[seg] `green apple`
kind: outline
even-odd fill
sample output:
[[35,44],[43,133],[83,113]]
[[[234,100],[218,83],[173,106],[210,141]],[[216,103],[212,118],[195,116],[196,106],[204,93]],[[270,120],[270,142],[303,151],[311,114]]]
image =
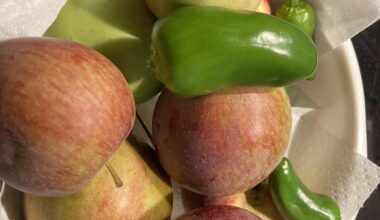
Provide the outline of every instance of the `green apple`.
[[170,217],[172,208],[172,190],[169,178],[164,172],[155,156],[154,152],[148,145],[144,145],[136,141],[133,137],[129,137],[119,148],[111,158],[109,162],[114,168],[123,183],[121,187],[117,188],[112,177],[106,167],[103,167],[96,175],[92,182],[81,191],[65,197],[41,197],[25,194],[24,201],[25,216],[27,220],[43,220],[47,219],[62,220],[85,220],[89,219],[93,220],[120,219],[150,219],[154,220],[159,219],[167,219]]
[[68,0],[66,4],[60,12],[57,18],[49,28],[45,34],[47,36],[62,38],[75,41],[97,50],[110,59],[123,73],[127,80],[132,91],[136,103],[144,102],[158,93],[162,86],[155,78],[148,66],[147,61],[150,55],[151,32],[155,19],[147,8],[142,0]]

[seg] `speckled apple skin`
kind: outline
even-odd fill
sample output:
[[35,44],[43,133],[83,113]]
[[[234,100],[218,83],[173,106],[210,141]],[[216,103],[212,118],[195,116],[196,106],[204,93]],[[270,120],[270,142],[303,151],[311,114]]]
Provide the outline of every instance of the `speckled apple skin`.
[[204,96],[187,99],[177,97],[166,89],[162,92],[156,105],[153,117],[153,138],[159,160],[168,174],[182,186],[192,191],[209,196],[225,196],[245,191],[255,186],[270,174],[285,154],[288,144],[291,127],[291,110],[288,96],[283,88],[243,87],[237,87],[224,90]]
[[211,206],[207,206],[196,209],[176,219],[179,220],[261,220],[261,218],[260,218],[254,214],[246,210],[237,207],[225,205],[215,205]]
[[126,80],[118,69],[107,59],[102,55],[91,49],[76,43],[50,38],[38,38],[29,37],[12,39],[0,42],[0,178],[13,187],[21,191],[44,196],[62,196],[78,191],[86,185],[118,147],[125,137],[130,133],[135,117],[135,104]]

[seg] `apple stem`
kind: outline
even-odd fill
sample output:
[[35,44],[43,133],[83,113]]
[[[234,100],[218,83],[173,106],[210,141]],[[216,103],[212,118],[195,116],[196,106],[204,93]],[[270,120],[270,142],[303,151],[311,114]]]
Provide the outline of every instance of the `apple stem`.
[[150,140],[153,145],[153,139],[152,135],[149,131],[147,127],[141,117],[137,111],[136,110],[136,115],[138,120],[142,126],[146,134]]
[[113,179],[117,188],[121,187],[122,185],[123,187],[123,183],[122,181],[113,167],[108,161],[106,164],[105,164],[108,170],[112,176]]

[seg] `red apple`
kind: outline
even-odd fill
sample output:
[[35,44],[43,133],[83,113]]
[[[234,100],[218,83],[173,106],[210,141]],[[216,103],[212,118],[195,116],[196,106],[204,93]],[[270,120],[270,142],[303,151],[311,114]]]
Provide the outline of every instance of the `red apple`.
[[80,191],[71,195],[63,197],[42,197],[25,194],[24,204],[25,216],[27,220],[42,220],[46,219],[57,220],[123,220],[141,219],[148,220],[166,219],[170,218],[172,207],[172,189],[170,184],[170,180],[161,167],[152,149],[147,145],[138,142],[130,136],[113,155],[108,162],[112,165],[120,178],[124,183],[122,187],[116,188],[113,180],[106,167],[102,168],[88,185]]
[[125,79],[119,70],[107,59],[96,51],[76,43],[50,38],[18,38],[0,42],[0,179],[18,190],[34,194],[49,196],[60,196],[69,194],[79,190],[86,185],[114,152],[123,140],[129,133],[134,122],[135,112],[134,101]]
[[205,206],[194,210],[176,219],[179,220],[261,220],[261,218],[260,218],[254,214],[246,210],[237,207],[225,205],[214,205],[210,206]]
[[283,88],[236,87],[229,89],[223,90],[204,96],[187,99],[178,97],[167,90],[162,92],[156,105],[153,117],[153,138],[159,160],[169,175],[181,185],[190,190],[209,196],[224,196],[246,191],[259,183],[271,173],[284,155],[287,149],[291,126],[291,111],[288,96]]
[[267,184],[261,184],[253,189],[252,189],[242,193],[235,194],[230,196],[218,197],[209,197],[197,194],[191,191],[182,188],[181,193],[182,203],[185,210],[187,212],[203,206],[218,205],[227,205],[239,207],[247,210],[255,214],[264,220],[282,220],[283,218],[279,212],[274,204]]

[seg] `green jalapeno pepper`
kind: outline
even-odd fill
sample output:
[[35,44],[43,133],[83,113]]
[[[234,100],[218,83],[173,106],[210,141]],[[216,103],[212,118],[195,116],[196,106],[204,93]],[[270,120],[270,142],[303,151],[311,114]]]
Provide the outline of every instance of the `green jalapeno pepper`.
[[274,16],[256,12],[238,11],[223,8],[207,6],[188,6],[176,10],[156,22],[153,29],[152,36],[153,55],[151,63],[157,78],[170,90],[180,96],[188,97],[202,95],[223,88],[238,85],[275,86],[286,86],[297,80],[305,79],[314,73],[317,63],[317,54],[315,46],[311,38],[297,27]]
[[315,193],[310,191],[301,181],[296,174],[290,162],[287,158],[283,158],[280,163],[269,177],[269,185],[273,201],[276,206],[283,217],[288,220],[303,220],[307,219],[320,220],[334,220],[341,219],[339,207],[333,199],[325,195]]
[[288,21],[293,24],[295,25],[304,31],[310,36],[312,37],[314,32],[315,20],[315,16],[313,7],[309,4],[300,0],[286,0],[276,9],[275,14],[276,16]]

